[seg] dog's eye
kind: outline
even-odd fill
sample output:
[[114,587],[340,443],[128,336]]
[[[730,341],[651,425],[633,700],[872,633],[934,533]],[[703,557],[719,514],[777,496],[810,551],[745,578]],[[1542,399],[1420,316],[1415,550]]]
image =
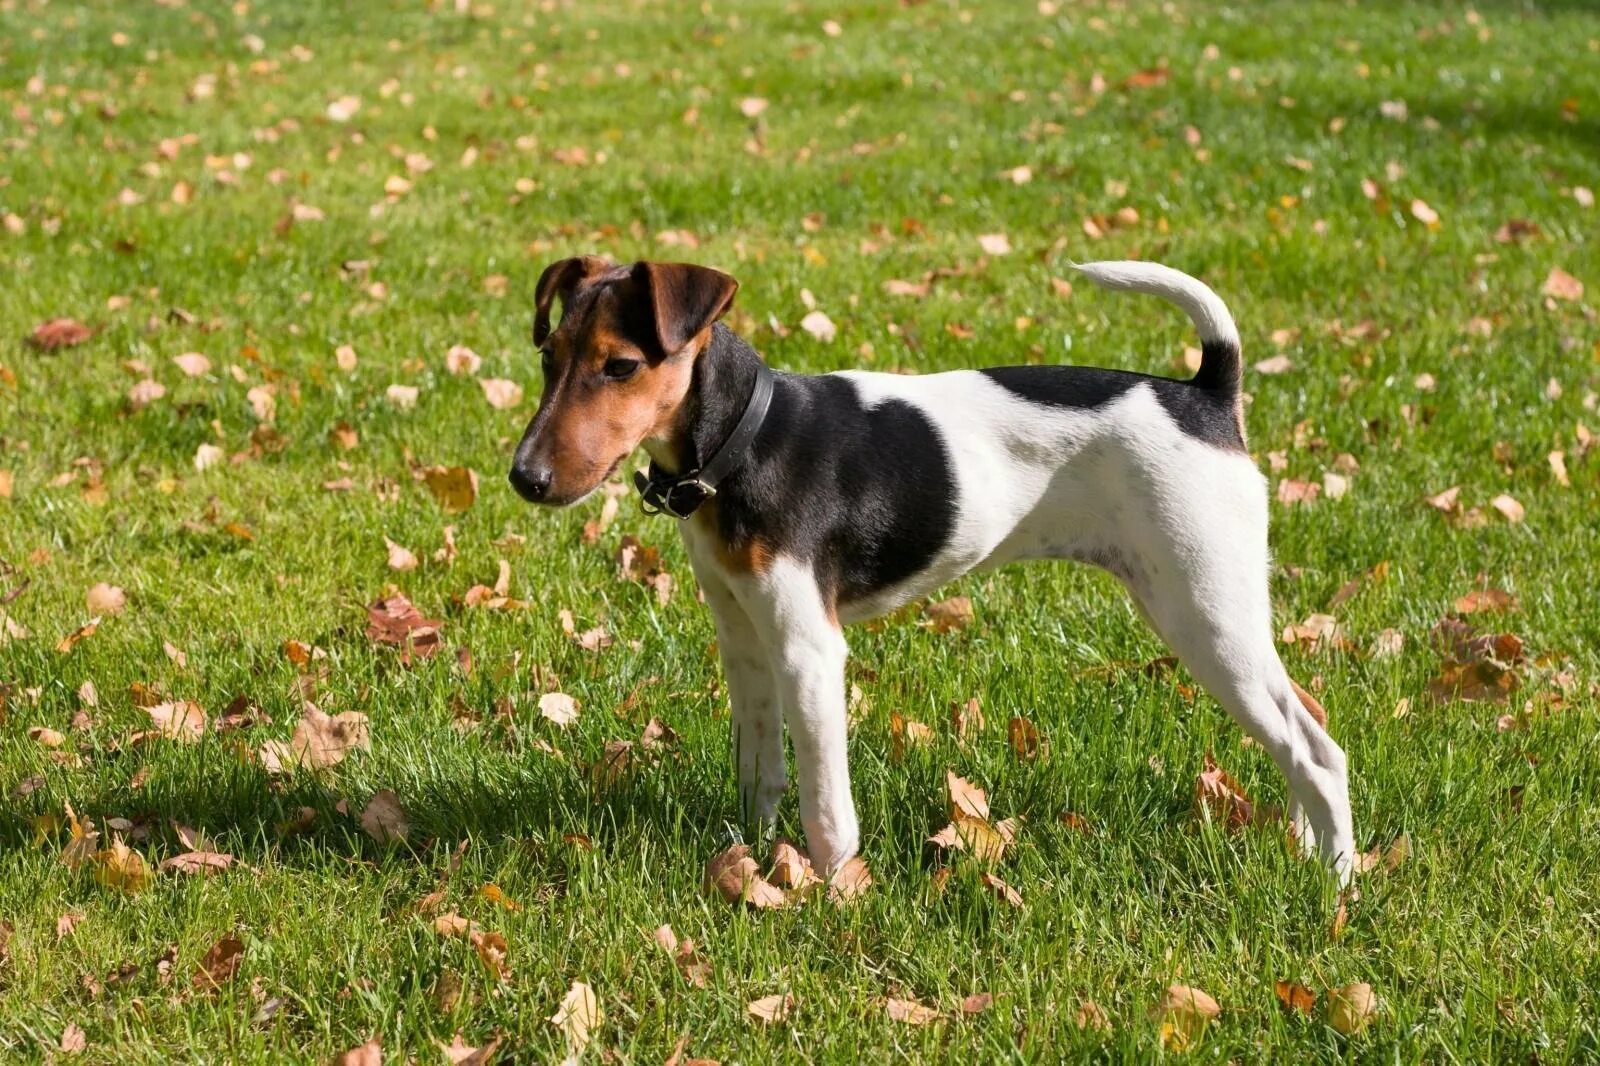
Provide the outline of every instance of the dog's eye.
[[639,369],[640,361],[636,359],[620,358],[611,358],[604,364],[603,373],[608,379],[617,380],[623,380],[632,376]]
[[554,363],[552,355],[550,351],[541,349],[541,367],[543,375],[547,378],[552,375]]

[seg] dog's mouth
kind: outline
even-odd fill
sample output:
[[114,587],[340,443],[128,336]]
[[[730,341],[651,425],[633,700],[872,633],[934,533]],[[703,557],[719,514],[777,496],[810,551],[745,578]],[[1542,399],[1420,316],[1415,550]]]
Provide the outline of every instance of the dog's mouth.
[[590,487],[578,494],[561,496],[549,495],[528,501],[537,506],[562,509],[574,506],[586,500],[607,483],[625,461],[631,453],[626,453],[616,458]]

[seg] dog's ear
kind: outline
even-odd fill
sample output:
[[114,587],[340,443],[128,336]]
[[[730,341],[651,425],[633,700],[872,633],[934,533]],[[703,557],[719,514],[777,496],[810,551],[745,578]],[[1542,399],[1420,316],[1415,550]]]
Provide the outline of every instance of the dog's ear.
[[664,356],[669,357],[680,351],[689,341],[720,318],[731,306],[739,283],[729,275],[713,268],[684,263],[638,262],[632,269],[633,280],[649,295],[656,336]]
[[613,264],[604,258],[593,256],[580,256],[561,260],[550,265],[541,275],[536,286],[535,297],[536,306],[533,333],[535,346],[543,345],[550,333],[550,311],[553,301],[559,298],[565,308],[573,294],[581,283],[611,268]]

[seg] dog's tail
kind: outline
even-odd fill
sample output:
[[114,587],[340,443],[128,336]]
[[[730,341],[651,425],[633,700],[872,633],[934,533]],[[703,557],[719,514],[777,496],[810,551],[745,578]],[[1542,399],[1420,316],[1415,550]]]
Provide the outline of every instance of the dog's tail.
[[1175,304],[1189,316],[1196,326],[1202,341],[1202,364],[1190,384],[1236,398],[1240,390],[1242,373],[1241,349],[1238,331],[1231,315],[1221,298],[1204,283],[1178,270],[1154,263],[1139,261],[1105,261],[1076,265],[1078,269],[1098,285],[1109,290],[1140,292],[1161,297]]

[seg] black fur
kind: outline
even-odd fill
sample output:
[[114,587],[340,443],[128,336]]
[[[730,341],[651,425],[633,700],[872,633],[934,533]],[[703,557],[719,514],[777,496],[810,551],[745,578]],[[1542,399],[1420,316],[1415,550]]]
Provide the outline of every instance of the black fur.
[[[848,378],[777,374],[771,408],[745,463],[723,483],[715,499],[718,533],[725,544],[741,545],[755,538],[774,552],[811,562],[825,596],[838,603],[857,601],[925,569],[950,540],[959,508],[951,459],[933,424],[914,405],[892,400],[867,409]],[[718,323],[708,350],[698,359],[687,423],[696,453],[685,460],[695,465],[724,439],[743,410],[760,356],[727,328]]]
[[[1180,381],[1118,370],[1075,366],[1051,365],[998,367],[979,371],[1020,398],[1044,405],[1085,409],[1105,405],[1141,383],[1149,384],[1165,410],[1183,432],[1200,441],[1221,448],[1241,451],[1245,449],[1236,415],[1237,387],[1213,389],[1199,380]],[[1208,351],[1203,359],[1215,359]]]

